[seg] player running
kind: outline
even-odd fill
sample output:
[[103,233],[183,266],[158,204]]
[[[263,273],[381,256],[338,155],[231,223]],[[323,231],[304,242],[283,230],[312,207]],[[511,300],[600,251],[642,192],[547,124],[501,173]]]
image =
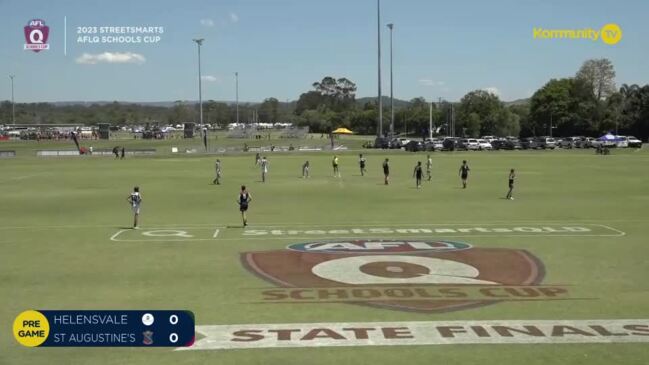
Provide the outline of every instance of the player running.
[[364,174],[366,171],[366,160],[363,154],[359,154],[359,163],[361,176],[364,176]]
[[514,200],[513,196],[514,184],[516,176],[515,174],[515,170],[511,168],[508,179],[509,190],[507,194],[506,198],[510,200]]
[[310,164],[308,160],[302,165],[302,178],[309,178],[309,172]]
[[138,186],[135,186],[132,193],[127,197],[127,200],[130,204],[132,210],[134,214],[134,218],[133,229],[138,229],[138,220],[140,212],[140,208],[142,200],[142,196],[140,194]]
[[384,182],[385,186],[389,184],[389,177],[390,171],[389,164],[389,160],[390,159],[386,158],[383,163]]
[[261,174],[262,179],[262,183],[263,181],[265,184],[267,173],[268,175],[268,169],[269,163],[265,156],[261,159],[260,163],[261,169],[262,176]]
[[413,173],[413,177],[417,178],[416,179],[416,186],[418,190],[421,186],[422,177],[423,173],[422,169],[422,165],[421,161],[418,161],[418,162],[414,169]]
[[332,162],[334,177],[341,177],[341,176],[339,168],[339,161],[337,156],[335,154]]
[[459,172],[462,182],[463,187],[465,190],[467,186],[467,182],[470,169],[468,165],[466,160],[463,160],[463,162],[459,170]]
[[428,153],[426,165],[427,181],[431,181],[432,177],[432,159],[430,155]]
[[246,190],[246,186],[242,185],[238,200],[237,201],[239,205],[242,218],[243,226],[247,226],[247,219],[246,212],[248,209],[249,204],[252,200],[250,193]]
[[221,164],[220,159],[217,159],[215,165],[215,171],[216,175],[214,181],[213,179],[213,184],[221,185],[220,184],[220,180],[222,171],[221,168]]

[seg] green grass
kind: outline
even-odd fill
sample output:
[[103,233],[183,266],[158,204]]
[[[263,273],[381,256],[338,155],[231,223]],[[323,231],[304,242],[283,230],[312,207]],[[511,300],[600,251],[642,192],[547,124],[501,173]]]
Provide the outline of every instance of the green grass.
[[[648,151],[615,151],[609,156],[596,156],[592,150],[511,152],[433,153],[434,180],[415,190],[411,168],[426,155],[401,152],[368,151],[368,176],[358,174],[356,152],[341,153],[342,180],[331,177],[331,153],[271,153],[269,183],[260,183],[259,169],[253,166],[254,153],[219,156],[223,163],[223,185],[212,186],[214,155],[169,155],[173,141],[127,141],[131,148],[155,145],[161,156],[128,158],[120,162],[108,157],[34,158],[34,150],[70,144],[15,142],[0,144],[0,149],[18,149],[18,157],[0,161],[0,364],[149,364],[217,363],[222,364],[320,364],[343,363],[393,364],[397,363],[494,364],[508,363],[547,364],[644,364],[649,356],[647,344],[537,345],[482,345],[232,350],[226,351],[174,352],[169,349],[126,349],[22,348],[12,338],[10,327],[16,315],[26,309],[188,309],[194,311],[198,324],[464,320],[495,319],[602,319],[649,318],[649,248],[647,244],[649,157]],[[110,237],[123,227],[130,226],[132,218],[125,199],[135,184],[140,186],[144,200],[141,219],[142,227],[229,226],[241,224],[235,201],[240,184],[247,184],[254,198],[249,213],[251,227],[272,224],[290,226],[367,224],[392,221],[392,225],[448,223],[486,224],[497,222],[556,222],[605,224],[627,233],[622,237],[479,237],[463,239],[478,247],[525,248],[544,261],[547,273],[545,282],[571,285],[575,296],[597,298],[589,301],[512,302],[447,313],[412,313],[344,304],[251,304],[257,297],[252,288],[271,286],[243,268],[238,258],[241,252],[279,249],[293,242],[290,238],[269,240],[217,240],[182,242],[113,242]],[[509,168],[518,170],[516,201],[503,200]],[[457,172],[462,159],[468,159],[472,171],[468,190],[461,190]],[[380,163],[387,156],[392,164],[392,184],[384,187]],[[312,162],[311,179],[300,179],[300,166],[307,159]],[[342,143],[354,148],[360,146],[364,138],[350,137]],[[224,237],[238,237],[238,228],[225,228]],[[112,146],[120,141],[96,142],[95,148]],[[220,138],[218,143],[235,145],[244,143]],[[188,146],[200,147],[200,141],[181,141]],[[272,140],[279,145],[292,142]]]

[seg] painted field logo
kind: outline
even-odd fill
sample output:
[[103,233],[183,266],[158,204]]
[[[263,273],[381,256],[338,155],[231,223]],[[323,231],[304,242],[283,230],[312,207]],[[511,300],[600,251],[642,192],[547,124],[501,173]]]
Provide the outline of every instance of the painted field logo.
[[45,25],[45,21],[41,19],[33,19],[28,22],[27,26],[24,27],[24,33],[26,42],[24,46],[24,50],[31,50],[35,52],[39,52],[42,50],[49,50],[49,44],[47,43],[49,35],[49,27]]
[[402,310],[433,312],[465,309],[510,300],[544,300],[565,299],[566,288],[540,285],[544,275],[544,267],[537,258],[525,250],[494,248],[477,248],[465,243],[448,241],[394,240],[355,240],[342,241],[302,243],[290,245],[286,250],[241,253],[241,260],[248,270],[280,287],[261,291],[262,303],[329,302],[344,302]]
[[433,242],[420,241],[412,240],[408,241],[380,240],[367,241],[363,240],[355,240],[351,241],[343,241],[321,242],[292,244],[286,248],[297,251],[310,252],[345,253],[375,253],[408,252],[435,251],[440,252],[461,250],[471,248],[470,244],[442,240]]

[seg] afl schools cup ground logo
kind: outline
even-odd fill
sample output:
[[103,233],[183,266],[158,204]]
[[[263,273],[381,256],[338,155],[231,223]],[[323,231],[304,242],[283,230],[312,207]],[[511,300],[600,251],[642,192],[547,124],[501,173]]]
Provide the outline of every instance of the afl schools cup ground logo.
[[241,253],[241,260],[246,268],[260,277],[275,285],[277,289],[261,289],[263,303],[328,302],[358,304],[391,309],[424,312],[437,312],[466,309],[509,300],[528,300],[555,299],[566,294],[564,289],[541,285],[544,275],[544,265],[531,253],[521,249],[479,248],[466,243],[443,240],[345,240],[337,241],[298,243],[279,250]]
[[49,50],[49,44],[47,43],[49,34],[49,27],[45,25],[45,21],[41,19],[33,19],[28,22],[27,26],[24,27],[24,33],[26,42],[24,46],[24,50],[31,50],[35,52],[39,52],[42,50]]

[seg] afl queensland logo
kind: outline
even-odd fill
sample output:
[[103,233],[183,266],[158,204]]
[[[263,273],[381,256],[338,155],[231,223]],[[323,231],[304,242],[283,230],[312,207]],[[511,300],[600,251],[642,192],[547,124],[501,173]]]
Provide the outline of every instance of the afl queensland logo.
[[[282,289],[269,289],[263,293],[265,301],[288,300],[331,301],[409,311],[434,312],[465,309],[495,303],[523,293],[533,295],[544,276],[544,267],[536,257],[525,250],[497,248],[476,248],[466,243],[443,240],[343,240],[292,244],[282,250],[241,253],[241,261],[247,269],[267,281]],[[529,286],[524,289],[511,288]]]
[[361,240],[352,241],[338,242],[335,241],[329,242],[302,243],[289,245],[287,248],[291,250],[306,252],[345,253],[391,253],[398,252],[405,253],[410,252],[433,251],[441,252],[448,251],[454,251],[472,248],[469,244],[457,242],[445,241],[425,242],[427,241],[405,241],[383,240],[373,240],[369,241]]
[[49,50],[49,44],[47,43],[49,35],[49,27],[45,25],[45,21],[41,19],[34,19],[29,21],[27,25],[24,28],[24,33],[26,42],[24,46],[24,50],[31,50],[35,52],[39,52],[43,50]]

